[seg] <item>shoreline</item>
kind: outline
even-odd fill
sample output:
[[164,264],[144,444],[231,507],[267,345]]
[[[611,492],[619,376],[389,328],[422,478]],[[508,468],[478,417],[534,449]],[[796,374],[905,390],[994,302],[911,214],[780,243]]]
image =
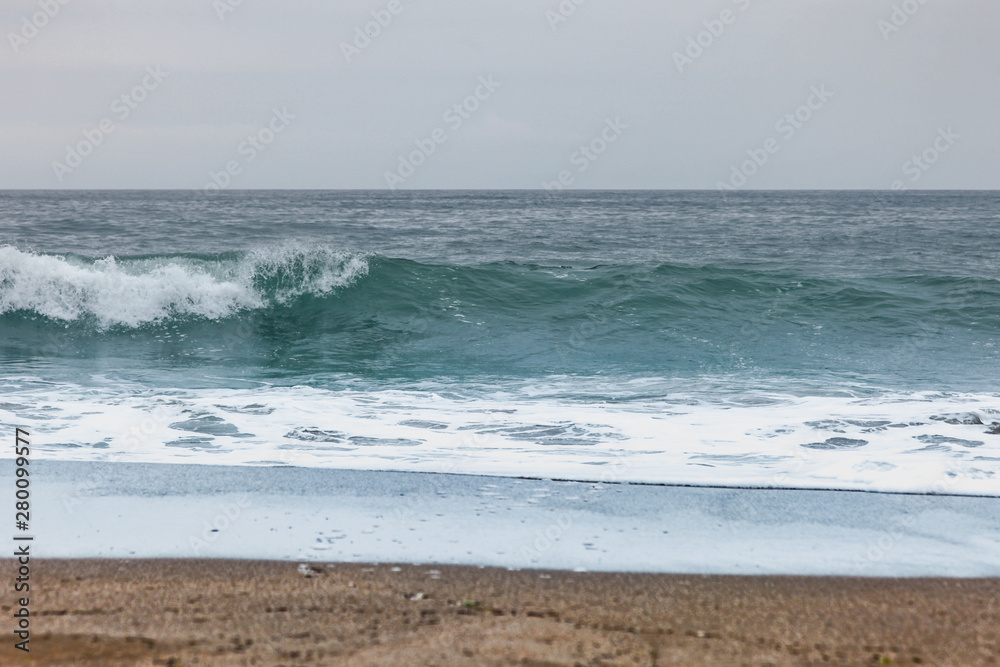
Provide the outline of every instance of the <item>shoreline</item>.
[[827,491],[626,485],[444,474],[297,468],[258,468],[165,464],[60,462],[39,460],[32,463],[34,555],[41,558],[228,558],[320,562],[393,562],[615,572],[922,577],[1000,577],[1000,498]]
[[[1000,579],[920,579],[584,573],[471,567],[376,564],[315,565],[302,568],[291,562],[187,559],[141,560],[106,559],[74,560],[43,559],[33,562],[31,664],[115,666],[122,665],[488,665],[680,665],[927,664],[996,665],[1000,652]],[[17,658],[9,641],[0,646],[0,661]],[[0,560],[0,572],[6,580],[13,572],[13,560]]]
[[[361,474],[438,476],[460,478],[482,478],[550,483],[595,484],[615,486],[660,487],[682,489],[701,489],[792,492],[799,491],[904,496],[1000,499],[1000,489],[996,494],[928,491],[914,491],[841,487],[803,486],[776,486],[729,484],[709,484],[678,482],[657,482],[615,479],[579,478],[515,474],[486,474],[474,472],[436,471],[375,468],[326,467],[286,464],[265,463],[257,464],[236,464],[205,461],[190,463],[175,461],[144,462],[140,461],[85,461],[39,458],[35,457],[32,461],[58,465],[73,465],[82,464],[196,467],[259,470],[285,470],[326,471]],[[14,458],[0,456],[0,467],[13,464]]]

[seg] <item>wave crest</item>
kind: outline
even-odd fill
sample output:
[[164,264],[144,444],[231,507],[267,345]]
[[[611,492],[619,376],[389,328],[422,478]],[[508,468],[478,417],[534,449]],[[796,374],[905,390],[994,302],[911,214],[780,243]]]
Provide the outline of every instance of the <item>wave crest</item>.
[[0,314],[22,311],[65,322],[92,321],[102,328],[113,326],[137,327],[176,317],[199,317],[216,320],[232,316],[242,311],[284,303],[306,294],[322,296],[349,284],[368,272],[367,257],[325,247],[304,248],[287,245],[207,257],[169,256],[138,258],[117,258],[113,256],[95,260],[71,255],[42,255],[23,251],[11,246],[0,246]]

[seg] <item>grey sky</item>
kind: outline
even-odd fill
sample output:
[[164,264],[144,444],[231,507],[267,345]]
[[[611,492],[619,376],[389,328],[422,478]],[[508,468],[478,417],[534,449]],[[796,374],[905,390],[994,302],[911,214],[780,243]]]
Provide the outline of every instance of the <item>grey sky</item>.
[[[44,10],[37,0],[5,0],[0,11],[3,102],[0,106],[0,188],[201,188],[233,162],[228,188],[386,188],[386,172],[400,173],[399,156],[434,144],[434,151],[403,180],[402,188],[537,188],[564,175],[572,188],[715,188],[720,181],[751,188],[889,188],[895,180],[909,188],[1000,188],[1000,40],[1000,3],[984,0],[586,0],[554,27],[548,11],[559,13],[560,0],[398,0],[401,10],[349,63],[341,48],[391,0],[358,0],[334,2],[244,0],[220,18],[218,5],[239,0],[173,0],[155,5],[137,0],[40,0],[53,14],[35,34],[23,23]],[[67,163],[67,148],[95,138],[104,118],[115,128],[59,180],[52,163]],[[675,56],[710,28],[721,34],[701,36],[703,51],[680,70]],[[444,113],[476,92],[481,96],[459,126]],[[130,107],[112,103],[144,81],[148,87]],[[618,125],[592,146],[604,153],[578,154],[618,118]],[[889,32],[895,6],[915,11]],[[158,67],[168,75],[159,84],[145,70]],[[905,163],[926,152],[934,164]],[[833,94],[825,102],[811,94],[813,87]],[[798,110],[803,121],[775,123]],[[241,143],[254,134],[263,151]],[[480,77],[501,84],[494,90],[479,83]]]

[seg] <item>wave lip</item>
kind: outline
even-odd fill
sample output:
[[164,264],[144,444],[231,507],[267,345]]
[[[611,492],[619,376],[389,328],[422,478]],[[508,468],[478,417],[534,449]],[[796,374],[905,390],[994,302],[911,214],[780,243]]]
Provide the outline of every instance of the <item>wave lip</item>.
[[211,256],[162,256],[131,258],[108,257],[96,260],[75,256],[43,255],[23,251],[11,246],[0,246],[0,313],[27,312],[61,322],[91,321],[101,328],[116,326],[135,327],[160,322],[175,317],[197,317],[216,320],[232,316],[242,311],[283,303],[305,294],[325,295],[367,273],[368,261],[364,256],[320,246],[307,249],[294,245]]

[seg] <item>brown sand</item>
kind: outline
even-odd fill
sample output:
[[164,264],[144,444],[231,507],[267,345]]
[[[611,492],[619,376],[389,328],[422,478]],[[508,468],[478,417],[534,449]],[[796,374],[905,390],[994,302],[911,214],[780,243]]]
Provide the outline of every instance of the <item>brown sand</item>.
[[[237,561],[51,561],[33,561],[32,635],[30,656],[13,650],[10,633],[0,649],[1,664],[120,666],[124,665],[532,665],[536,666],[613,665],[1000,665],[1000,580],[917,580],[609,574],[525,571],[440,566],[336,565],[301,574],[296,563]],[[9,629],[13,593],[8,590],[2,608]],[[0,563],[4,581],[11,581],[12,561]]]

